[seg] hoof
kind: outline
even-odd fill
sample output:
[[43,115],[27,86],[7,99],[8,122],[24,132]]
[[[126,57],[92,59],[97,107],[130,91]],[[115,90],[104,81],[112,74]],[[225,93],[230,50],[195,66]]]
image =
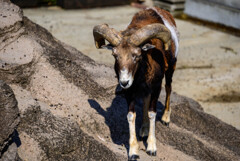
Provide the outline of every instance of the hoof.
[[165,126],[169,127],[169,122],[161,121],[164,126],[165,124]]
[[152,152],[153,151],[147,151],[147,154],[150,156],[156,156],[156,151]]
[[130,158],[127,160],[132,161],[139,159],[140,158],[139,155],[133,155],[128,157]]

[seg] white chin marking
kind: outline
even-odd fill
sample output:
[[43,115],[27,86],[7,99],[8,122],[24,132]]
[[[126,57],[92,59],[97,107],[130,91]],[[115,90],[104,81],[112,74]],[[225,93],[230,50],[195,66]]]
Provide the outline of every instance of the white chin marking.
[[[127,69],[123,68],[125,69],[120,70],[119,77],[119,83],[120,85],[123,89],[127,89],[132,85],[133,81],[132,73],[129,73]],[[122,85],[121,82],[127,82],[129,83],[125,86]]]

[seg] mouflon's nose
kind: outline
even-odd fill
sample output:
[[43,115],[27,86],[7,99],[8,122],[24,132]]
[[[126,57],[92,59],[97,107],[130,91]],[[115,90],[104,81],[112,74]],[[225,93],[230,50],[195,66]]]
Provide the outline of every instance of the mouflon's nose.
[[126,87],[128,85],[129,81],[121,81],[120,84],[122,87]]

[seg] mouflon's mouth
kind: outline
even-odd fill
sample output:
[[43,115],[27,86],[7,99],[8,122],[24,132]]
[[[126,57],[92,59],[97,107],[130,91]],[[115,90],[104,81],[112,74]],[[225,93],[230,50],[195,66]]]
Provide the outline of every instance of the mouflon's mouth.
[[131,73],[129,73],[127,69],[124,69],[120,71],[119,76],[119,82],[120,86],[124,89],[128,89],[132,84],[133,82],[133,78]]

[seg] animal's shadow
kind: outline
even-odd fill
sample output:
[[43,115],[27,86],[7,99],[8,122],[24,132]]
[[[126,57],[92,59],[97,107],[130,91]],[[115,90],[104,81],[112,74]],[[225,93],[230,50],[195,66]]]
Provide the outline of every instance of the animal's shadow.
[[[129,150],[129,142],[128,144],[129,138],[129,128],[127,118],[128,110],[127,103],[125,99],[122,95],[116,95],[114,99],[113,99],[110,107],[106,108],[106,110],[102,108],[98,102],[92,99],[87,100],[92,108],[93,108],[101,115],[105,118],[105,122],[108,126],[111,134],[111,138],[114,143],[118,145],[123,145],[125,146],[127,151]],[[141,139],[139,135],[139,131],[142,123],[142,114],[143,116],[142,110],[143,104],[141,98],[136,101],[135,109],[137,117],[136,118],[136,133],[138,140],[142,140]],[[158,101],[157,106],[157,116],[156,121],[160,121],[165,107],[163,105],[160,101]]]

